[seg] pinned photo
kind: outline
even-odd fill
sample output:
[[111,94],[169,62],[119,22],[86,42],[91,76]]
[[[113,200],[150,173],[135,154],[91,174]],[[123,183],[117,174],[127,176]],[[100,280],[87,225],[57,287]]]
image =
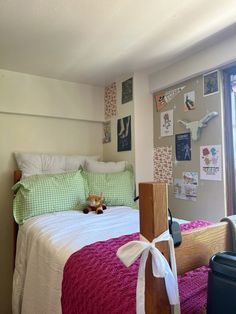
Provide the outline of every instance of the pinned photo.
[[219,92],[219,86],[218,75],[218,71],[214,71],[203,75],[203,96],[207,96],[212,95]]
[[161,134],[162,138],[164,136],[172,136],[173,134],[173,110],[169,110],[169,111],[162,112],[160,116]]
[[176,134],[175,138],[176,142],[176,160],[181,161],[186,161],[191,160],[191,137],[190,133],[185,133],[181,134]]
[[174,194],[176,199],[187,200],[193,201],[195,202],[197,198],[197,186],[192,184],[185,184],[183,179],[174,179]]
[[185,109],[183,110],[188,111],[195,109],[196,108],[195,105],[195,91],[190,91],[192,92],[185,93],[184,96],[184,105]]

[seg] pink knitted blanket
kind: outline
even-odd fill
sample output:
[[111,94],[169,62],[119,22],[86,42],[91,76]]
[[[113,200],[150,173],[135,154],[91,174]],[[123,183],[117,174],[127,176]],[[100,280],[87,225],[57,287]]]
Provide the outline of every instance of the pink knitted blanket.
[[[134,263],[131,267],[126,268],[117,257],[116,253],[119,247],[128,242],[139,238],[138,232],[135,234],[122,236],[117,238],[99,242],[86,246],[70,256],[64,268],[61,303],[63,314],[135,314],[136,300],[136,289],[139,260]],[[199,313],[206,304],[206,300],[207,278],[208,268],[204,266],[178,277],[181,305],[181,314]],[[181,225],[181,230],[184,231],[209,225],[211,223],[204,221],[198,220],[185,224]]]

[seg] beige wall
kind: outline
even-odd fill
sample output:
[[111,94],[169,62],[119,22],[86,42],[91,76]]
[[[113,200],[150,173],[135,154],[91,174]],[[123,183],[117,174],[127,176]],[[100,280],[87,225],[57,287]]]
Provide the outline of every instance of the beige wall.
[[[137,186],[139,182],[145,182],[153,180],[153,114],[152,105],[153,101],[152,95],[149,90],[148,79],[147,75],[141,72],[139,73],[134,73],[134,121],[135,143],[135,170]],[[138,186],[137,189],[138,192]]]
[[236,37],[235,33],[229,37],[223,38],[217,43],[213,44],[209,47],[198,52],[168,67],[153,73],[149,76],[149,81],[150,91],[154,92],[173,85],[185,80],[216,68],[223,67],[228,64],[236,61],[236,57],[235,53],[236,47]]
[[104,111],[103,104],[104,92],[104,88],[84,84],[80,84],[41,77],[22,73],[0,70],[0,112],[23,113],[38,115],[58,117],[97,121],[103,121],[104,117],[103,115]]
[[[204,219],[212,221],[218,221],[225,216],[225,200],[224,181],[216,181],[200,180],[200,146],[207,145],[222,145],[222,153],[223,151],[222,122],[222,98],[221,92],[207,97],[203,97],[203,87],[202,76],[199,76],[172,87],[174,88],[182,86],[186,86],[183,91],[179,94],[167,105],[162,110],[162,112],[173,109],[174,121],[174,136],[160,137],[160,112],[157,112],[155,104],[153,109],[154,119],[154,144],[157,146],[172,146],[173,174],[173,178],[182,179],[182,172],[187,171],[191,171],[198,172],[199,178],[199,185],[197,189],[197,198],[196,202],[188,200],[181,200],[174,197],[172,184],[169,187],[169,206],[177,217],[189,220],[198,219]],[[218,112],[219,116],[210,121],[207,127],[203,129],[199,141],[191,141],[192,154],[191,161],[176,161],[175,156],[175,134],[179,134],[188,132],[186,129],[179,125],[178,120],[185,120],[194,121],[199,120],[208,113],[214,111]],[[184,93],[195,91],[195,97],[196,109],[186,112],[184,110]]]
[[[92,120],[102,120],[103,116],[103,88],[99,88],[86,85],[70,83],[39,77],[1,70],[0,75],[0,180],[0,211],[1,215],[0,226],[0,313],[11,314],[11,293],[13,262],[13,230],[12,207],[12,195],[11,188],[13,184],[13,170],[17,168],[13,155],[13,151],[30,152],[44,152],[60,154],[79,154],[100,155],[102,158],[102,124]],[[73,119],[66,119],[50,117],[43,117],[44,115],[55,116],[65,116]],[[4,113],[3,112],[17,112],[21,114]],[[89,120],[90,121],[75,120],[79,118]],[[31,115],[22,115],[24,113]]]

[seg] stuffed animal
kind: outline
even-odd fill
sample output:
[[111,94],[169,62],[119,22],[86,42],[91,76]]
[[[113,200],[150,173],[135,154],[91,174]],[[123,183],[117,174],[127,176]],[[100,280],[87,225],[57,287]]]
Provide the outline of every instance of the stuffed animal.
[[104,209],[106,209],[106,207],[103,203],[103,199],[104,201],[102,194],[99,196],[95,195],[91,195],[89,194],[87,198],[87,205],[83,210],[84,213],[86,214],[90,212],[90,211],[94,211],[98,214],[102,214]]

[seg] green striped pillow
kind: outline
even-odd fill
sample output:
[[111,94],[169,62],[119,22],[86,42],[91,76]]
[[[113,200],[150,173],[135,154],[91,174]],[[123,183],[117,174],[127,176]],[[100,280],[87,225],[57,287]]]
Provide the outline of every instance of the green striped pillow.
[[16,193],[13,204],[13,211],[15,220],[19,224],[23,224],[25,220],[31,217],[43,214],[76,209],[81,209],[86,202],[85,198],[84,181],[80,171],[69,172],[60,174],[56,174],[34,175],[23,179],[14,185],[13,189]]
[[115,173],[99,173],[89,172],[83,169],[82,174],[84,178],[85,188],[86,195],[91,194],[99,195],[102,193],[104,199],[104,203],[108,206],[121,206],[136,207],[134,201],[134,177],[133,172],[129,170]]

